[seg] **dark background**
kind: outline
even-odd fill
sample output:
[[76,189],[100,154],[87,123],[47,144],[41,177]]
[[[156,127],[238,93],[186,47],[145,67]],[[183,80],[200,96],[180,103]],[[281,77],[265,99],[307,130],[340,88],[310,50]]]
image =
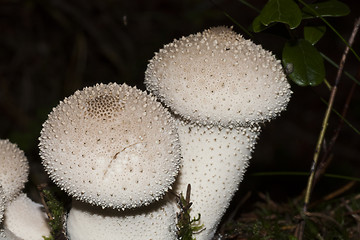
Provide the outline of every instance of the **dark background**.
[[[7,138],[16,143],[24,150],[32,165],[29,188],[46,180],[40,162],[37,145],[41,124],[46,120],[47,115],[58,102],[78,89],[98,83],[118,82],[128,84],[143,89],[144,72],[149,59],[165,44],[177,38],[201,31],[208,27],[222,25],[234,25],[234,30],[250,38],[226,16],[225,12],[245,27],[249,26],[257,13],[236,0],[187,0],[183,1],[155,0],[148,1],[84,0],[0,0],[0,138]],[[307,178],[299,176],[270,176],[265,177],[253,176],[253,173],[265,171],[309,171],[326,106],[319,98],[329,99],[329,91],[324,84],[317,87],[299,87],[292,83],[293,95],[287,110],[281,116],[264,127],[249,168],[235,200],[240,199],[247,191],[266,192],[275,200],[282,201],[300,194],[306,186]],[[333,153],[333,160],[327,172],[348,176],[360,177],[360,150],[359,135],[345,125],[341,132]],[[281,57],[281,49],[288,36],[285,27],[278,25],[269,30],[252,36],[253,41]],[[355,18],[360,16],[360,1],[342,1],[349,5],[352,11],[347,17],[327,18],[342,35],[345,39],[349,38]],[[331,30],[327,29],[325,37],[315,46],[338,64],[345,46]],[[360,130],[360,94],[358,86],[350,105],[347,120]],[[314,199],[335,190],[346,182],[342,180],[323,178],[315,189]],[[342,77],[334,108],[341,112],[352,83],[349,78]],[[344,69],[355,76],[360,65],[350,53]],[[332,114],[326,137],[327,141],[331,137],[340,118]],[[336,69],[326,63],[328,81],[333,84],[336,74]],[[265,0],[249,1],[260,9],[265,4]],[[359,52],[360,35],[353,47]],[[353,191],[358,191],[360,186],[356,185]],[[322,24],[320,20],[314,22]]]

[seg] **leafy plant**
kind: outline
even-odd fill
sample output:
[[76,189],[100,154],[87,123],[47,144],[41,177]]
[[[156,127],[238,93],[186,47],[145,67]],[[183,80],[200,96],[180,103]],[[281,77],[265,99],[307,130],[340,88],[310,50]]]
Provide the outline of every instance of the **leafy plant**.
[[[314,45],[319,41],[326,31],[326,27],[322,25],[308,26],[309,22],[299,25],[309,19],[328,17],[335,17],[344,16],[350,13],[349,8],[343,3],[336,0],[331,0],[314,4],[307,5],[302,8],[292,0],[269,0],[267,4],[264,6],[259,15],[253,22],[252,27],[254,32],[260,32],[277,23],[281,23],[285,25],[289,32],[290,39],[284,44],[282,59],[284,65],[287,70],[289,78],[299,86],[316,86],[322,83],[325,78],[325,69],[323,59],[320,53]],[[297,36],[294,30],[302,27],[303,37]]]
[[192,203],[190,201],[191,187],[190,183],[187,187],[186,197],[184,198],[183,194],[181,193],[180,192],[180,196],[176,196],[177,198],[177,202],[180,209],[180,211],[177,215],[177,231],[178,239],[181,240],[196,240],[196,238],[193,238],[193,234],[202,230],[204,226],[200,224],[200,219],[201,215],[199,214],[198,213],[198,217],[194,217],[192,219],[190,213],[191,211],[191,207]]

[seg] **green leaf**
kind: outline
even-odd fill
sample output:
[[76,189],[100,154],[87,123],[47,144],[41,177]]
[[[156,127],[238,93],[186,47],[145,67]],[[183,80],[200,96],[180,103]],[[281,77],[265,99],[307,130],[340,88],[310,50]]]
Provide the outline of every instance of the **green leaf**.
[[325,69],[323,59],[317,49],[309,42],[303,39],[299,39],[297,42],[289,41],[285,44],[283,51],[282,58],[283,64],[289,72],[289,77],[297,84],[301,86],[315,86],[321,84],[325,77]]
[[324,26],[306,26],[308,27],[304,27],[304,36],[305,40],[309,41],[312,45],[314,45],[321,39],[324,34],[326,30],[326,27]]
[[268,2],[261,11],[258,19],[263,25],[268,26],[272,23],[279,22],[283,23],[288,24],[291,29],[296,28],[300,24],[302,17],[301,11],[297,4],[292,0],[269,0]]
[[[345,4],[339,1],[335,0],[329,0],[329,1],[317,3],[315,4],[308,4],[308,5],[311,9],[316,11],[321,17],[336,17],[349,15],[350,11],[349,7]],[[302,10],[302,18],[305,19],[313,18],[317,17],[308,7],[304,7]]]
[[264,30],[270,26],[266,26],[261,23],[260,19],[260,15],[258,16],[253,20],[252,25],[252,30],[256,33],[260,32]]

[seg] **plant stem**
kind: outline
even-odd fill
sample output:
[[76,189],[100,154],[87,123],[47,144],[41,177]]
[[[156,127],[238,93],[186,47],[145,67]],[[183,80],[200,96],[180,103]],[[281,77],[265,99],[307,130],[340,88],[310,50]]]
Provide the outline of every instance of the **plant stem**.
[[[315,172],[319,157],[321,148],[324,138],[328,123],[329,118],[336,94],[338,85],[342,74],[344,65],[350,48],[354,41],[356,35],[358,31],[360,24],[360,17],[355,22],[353,30],[348,43],[342,56],[337,74],[334,85],[333,85],[330,97],[329,102],[321,128],[321,130],[316,146],[313,158],[313,162],[311,168],[305,195],[303,211],[302,212],[302,216],[305,217],[307,213],[309,203],[313,187],[313,183]],[[302,221],[302,225],[299,240],[301,240],[303,236],[304,227],[305,221]]]

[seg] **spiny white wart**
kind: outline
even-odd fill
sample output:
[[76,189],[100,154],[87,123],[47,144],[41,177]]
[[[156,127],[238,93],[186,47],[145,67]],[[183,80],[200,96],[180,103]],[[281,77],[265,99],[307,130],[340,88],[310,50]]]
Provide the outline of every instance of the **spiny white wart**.
[[27,159],[23,151],[15,144],[6,139],[0,139],[0,185],[2,186],[5,199],[5,202],[11,201],[13,199],[20,193],[28,179],[29,169],[29,164]]
[[50,228],[48,224],[48,219],[46,214],[43,210],[43,206],[40,204],[34,202],[26,196],[26,194],[22,193],[15,199],[8,204],[6,208],[5,214],[4,227],[6,235],[10,239],[15,239],[9,236],[15,235],[16,239],[37,240],[42,239],[43,236],[50,237]]
[[99,209],[99,207],[92,206],[81,202],[75,201],[69,213],[67,220],[67,232],[69,237],[73,240],[88,240],[111,239],[122,239],[143,240],[147,240],[151,239],[155,240],[173,240],[177,239],[175,225],[176,220],[175,211],[171,202],[166,199],[163,199],[149,206],[134,209],[130,209],[123,211],[118,211],[111,209]]
[[205,240],[212,239],[217,227],[241,181],[248,165],[248,162],[254,149],[257,138],[260,132],[260,127],[255,127],[247,128],[243,127],[228,129],[224,128],[192,125],[179,122],[178,130],[183,160],[183,166],[174,187],[174,192],[186,194],[187,185],[191,183],[191,191],[190,202],[192,202],[191,211],[191,216],[196,218],[199,213],[201,214],[200,223],[204,225],[205,229],[199,233],[193,236],[198,240]]
[[148,204],[161,198],[170,188],[178,173],[180,161],[178,138],[173,120],[168,111],[152,96],[145,92],[129,86],[112,83],[107,85],[99,84],[93,87],[87,87],[62,101],[52,110],[43,126],[40,138],[40,153],[43,165],[53,181],[70,195],[77,199],[95,205],[120,209],[132,208]]
[[166,45],[156,53],[149,63],[145,75],[145,83],[148,90],[158,96],[158,98],[174,111],[186,119],[206,125],[212,124],[226,126],[232,125],[237,126],[249,126],[255,123],[268,121],[276,116],[285,109],[290,98],[291,90],[279,60],[270,52],[237,34],[231,28],[223,27],[214,27],[199,33],[180,38]]

